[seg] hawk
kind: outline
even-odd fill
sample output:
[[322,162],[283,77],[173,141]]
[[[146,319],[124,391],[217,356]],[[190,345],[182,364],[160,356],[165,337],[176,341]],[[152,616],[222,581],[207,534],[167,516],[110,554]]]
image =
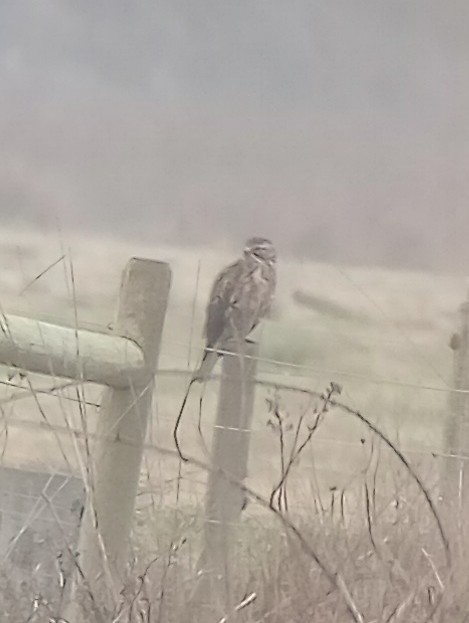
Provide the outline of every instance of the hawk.
[[196,381],[202,382],[206,381],[217,361],[230,342],[238,342],[241,346],[259,323],[270,311],[274,296],[276,284],[276,251],[271,241],[261,237],[253,237],[247,240],[242,257],[222,270],[217,276],[212,287],[207,307],[204,332],[205,340],[205,348],[201,364],[192,376],[175,426],[174,437],[177,449],[182,459],[177,439],[177,430],[191,385]]
[[222,270],[215,279],[210,295],[206,313],[205,332],[206,346],[201,364],[191,377],[195,381],[205,381],[212,370],[219,356],[218,350],[224,350],[230,341],[239,341],[241,345],[270,310],[276,286],[276,254],[272,243],[265,238],[255,237],[248,240],[244,249],[243,257]]

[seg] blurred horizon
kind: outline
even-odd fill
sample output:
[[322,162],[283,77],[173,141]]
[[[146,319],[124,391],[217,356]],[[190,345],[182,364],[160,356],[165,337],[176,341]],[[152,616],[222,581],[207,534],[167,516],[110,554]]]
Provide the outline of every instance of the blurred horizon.
[[228,244],[237,249],[250,234],[271,236],[281,254],[318,261],[405,268],[464,272],[469,262],[469,209],[469,129],[466,115],[469,108],[469,12],[464,0],[396,0],[389,2],[370,0],[326,2],[295,0],[287,4],[276,0],[225,4],[204,0],[195,5],[185,0],[164,0],[157,5],[83,1],[79,5],[57,0],[16,0],[0,7],[0,146],[0,206],[3,222],[47,229],[56,227],[180,246]]

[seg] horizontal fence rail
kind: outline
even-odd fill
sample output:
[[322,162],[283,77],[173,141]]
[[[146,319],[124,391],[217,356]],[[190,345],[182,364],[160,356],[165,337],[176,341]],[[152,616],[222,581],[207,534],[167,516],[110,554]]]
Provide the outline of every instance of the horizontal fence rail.
[[17,368],[41,374],[81,380],[119,388],[125,388],[140,384],[148,373],[142,349],[131,339],[114,335],[56,325],[34,319],[12,315],[1,315],[0,320],[0,363]]

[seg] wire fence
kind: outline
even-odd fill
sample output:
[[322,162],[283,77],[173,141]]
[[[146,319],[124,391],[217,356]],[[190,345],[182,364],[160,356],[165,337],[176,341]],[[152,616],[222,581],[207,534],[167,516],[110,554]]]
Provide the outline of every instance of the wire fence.
[[[89,414],[96,418],[100,400],[70,395],[70,390],[76,388],[78,382],[57,382],[50,386],[25,387],[24,382],[0,381],[4,387],[13,391],[12,395],[1,400],[0,406],[4,414],[6,408],[24,400],[31,400],[33,392],[39,396],[59,398],[69,404],[77,406],[80,402],[93,409]],[[92,440],[96,439],[96,433],[91,425],[85,432],[81,426],[74,426],[69,423],[58,423],[56,415],[49,418],[38,417],[35,410],[35,418],[28,418],[11,412],[7,418],[3,417],[6,437],[15,428],[22,429],[30,433],[50,433],[65,439],[84,440],[85,436]],[[281,392],[298,396],[318,398],[319,393],[305,386],[306,375],[295,377],[295,384],[269,379],[269,372],[257,379],[257,386],[265,391]],[[161,434],[162,428],[168,431],[174,423],[174,396],[165,406],[165,396],[157,392],[155,403],[154,425],[149,435],[150,439],[160,435],[164,440],[169,438],[168,434]],[[211,431],[222,428],[251,434],[253,439],[260,438],[275,454],[276,438],[272,431],[262,422],[250,429],[235,427],[224,427],[214,422],[204,408],[204,429],[210,439]],[[317,443],[328,453],[334,453],[339,456],[344,450],[355,451],[363,456],[363,439],[355,434],[356,442],[340,436],[318,432]],[[442,450],[435,445],[414,445],[401,441],[401,448],[407,454],[417,457],[447,460],[452,459],[466,461],[468,457],[461,453],[450,452]],[[382,385],[405,387],[422,392],[467,393],[463,390],[407,383],[383,379],[366,379],[370,383],[378,383]],[[165,379],[185,381],[190,373],[187,369],[173,369],[158,370],[157,382],[164,385]],[[309,366],[294,365],[257,356],[258,363],[281,366],[289,370],[317,373],[316,369]],[[145,449],[157,453],[165,448],[169,459],[177,457],[174,447],[171,443],[147,443]],[[273,462],[268,450],[261,456],[257,456],[255,462],[257,471],[270,470]],[[201,446],[193,417],[187,425],[192,429],[190,434],[196,445]],[[188,479],[194,484],[199,484],[201,497],[205,483],[203,478]],[[328,460],[326,467],[316,466],[316,470],[335,471]],[[294,431],[286,431],[285,436],[287,440],[292,437]],[[343,414],[335,414],[335,419],[347,419]],[[326,376],[332,373],[329,369],[320,372]],[[175,477],[168,477],[168,481],[176,483]],[[267,419],[267,410],[263,407],[264,419]],[[214,375],[214,382],[219,381],[220,376]],[[48,459],[52,465],[54,461],[49,453]],[[265,401],[265,396],[261,396],[259,404]],[[336,376],[339,371],[332,371]],[[61,463],[59,469],[65,468]],[[182,475],[180,480],[187,477]],[[61,406],[58,410],[59,418]],[[74,475],[78,475],[74,469]]]
[[[162,357],[168,366],[157,372],[152,419],[144,449],[140,491],[137,500],[134,534],[136,545],[170,552],[190,546],[176,544],[180,538],[190,543],[209,525],[221,522],[200,512],[205,496],[208,476],[201,463],[210,460],[208,448],[215,433],[225,431],[249,434],[251,441],[248,486],[259,494],[258,504],[254,495],[243,515],[248,519],[257,519],[257,510],[267,511],[259,499],[267,499],[282,472],[280,443],[287,455],[295,439],[296,425],[301,418],[310,418],[309,427],[313,428],[321,396],[330,381],[343,383],[344,401],[358,411],[363,411],[383,428],[412,463],[418,463],[429,491],[438,493],[438,477],[435,462],[448,460],[466,463],[467,454],[445,446],[444,429],[450,396],[464,399],[469,389],[453,385],[452,374],[442,372],[408,336],[403,337],[428,370],[428,376],[438,382],[421,382],[344,369],[293,362],[266,356],[252,357],[260,369],[256,382],[255,419],[250,427],[219,424],[214,419],[219,375],[190,400],[183,428],[183,438],[193,460],[187,466],[181,464],[172,440],[172,430],[184,389],[191,371],[178,365],[200,353],[200,348],[183,340],[165,339]],[[89,447],[102,439],[97,429],[102,390],[79,381],[65,382],[55,378],[50,385],[38,377],[14,370],[17,376],[0,381],[6,395],[0,398],[0,448],[5,474],[8,466],[22,467],[21,472],[35,474],[48,468],[46,483],[37,480],[28,493],[18,492],[18,486],[3,479],[0,484],[1,513],[4,541],[0,541],[0,552],[5,564],[19,564],[15,555],[21,548],[27,555],[19,577],[26,577],[25,568],[44,585],[54,581],[60,596],[62,571],[57,571],[57,551],[73,550],[81,517],[84,488],[88,477]],[[296,462],[288,479],[290,512],[321,517],[323,512],[347,514],[343,495],[356,485],[348,514],[354,514],[363,497],[363,480],[369,477],[374,461],[388,462],[394,460],[371,434],[345,412],[330,407],[314,434],[311,449]],[[380,477],[389,485],[382,508],[388,509],[393,503],[410,506],[417,496],[414,490],[403,489],[401,476],[395,470]],[[274,399],[285,427],[280,438],[278,424],[268,407]],[[75,498],[71,501],[62,497],[68,487],[75,488]],[[50,483],[62,478],[59,488],[51,492]],[[281,600],[275,607],[280,610],[289,600]],[[250,539],[243,535],[247,548]]]
[[[369,385],[377,385],[389,388],[401,388],[429,394],[459,395],[464,396],[469,394],[469,390],[453,387],[438,386],[421,383],[412,383],[394,379],[368,377],[340,370],[321,369],[311,366],[294,364],[262,357],[254,357],[257,362],[276,366],[283,369],[280,374],[273,372],[265,371],[255,380],[258,387],[306,396],[318,396],[318,391],[310,388],[312,382],[317,388],[321,382],[318,377],[331,379],[346,378],[359,381]],[[20,401],[32,400],[34,394],[58,398],[66,403],[79,404],[98,409],[100,405],[99,398],[93,399],[70,394],[66,390],[75,389],[83,384],[79,381],[58,382],[48,386],[35,385],[30,387],[26,386],[24,381],[0,380],[0,385],[12,391],[11,395],[0,399],[0,407],[2,411]],[[180,379],[184,381],[190,377],[192,370],[179,368],[159,369],[154,379],[162,385],[166,379]],[[438,451],[435,447],[424,447],[423,452],[432,451],[443,457],[466,458],[462,455]],[[157,407],[156,419],[160,422],[174,422],[174,414],[161,414],[162,409]],[[16,417],[7,423],[26,426],[29,420]],[[60,432],[68,432],[43,421],[39,426]],[[353,394],[353,385],[344,388],[350,394],[352,402],[357,400],[357,394]],[[284,370],[303,371],[303,375],[286,373]],[[408,451],[420,453],[419,447],[408,447]],[[214,374],[212,378],[216,383],[220,380],[220,374]],[[252,430],[253,435],[265,433],[258,430]],[[161,403],[161,398],[157,393],[156,404]],[[347,442],[340,439],[336,441],[342,445]],[[31,426],[38,426],[36,422],[30,421]],[[368,410],[373,411],[374,406],[370,404]],[[173,397],[177,405],[177,396]],[[422,413],[423,418],[428,414]],[[210,420],[207,425],[211,427]],[[76,433],[80,431],[67,431]]]

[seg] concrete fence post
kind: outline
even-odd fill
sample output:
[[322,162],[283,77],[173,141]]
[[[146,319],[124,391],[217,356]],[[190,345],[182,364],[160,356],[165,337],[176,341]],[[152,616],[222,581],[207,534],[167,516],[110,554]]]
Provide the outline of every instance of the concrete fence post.
[[142,350],[148,373],[126,388],[107,388],[101,405],[97,430],[97,440],[92,452],[91,473],[88,495],[80,532],[77,560],[80,571],[75,573],[67,616],[70,623],[97,620],[97,610],[112,606],[124,578],[129,550],[129,540],[148,420],[150,414],[155,375],[171,280],[170,268],[166,263],[134,258],[129,261],[123,275],[114,333],[134,341]]

